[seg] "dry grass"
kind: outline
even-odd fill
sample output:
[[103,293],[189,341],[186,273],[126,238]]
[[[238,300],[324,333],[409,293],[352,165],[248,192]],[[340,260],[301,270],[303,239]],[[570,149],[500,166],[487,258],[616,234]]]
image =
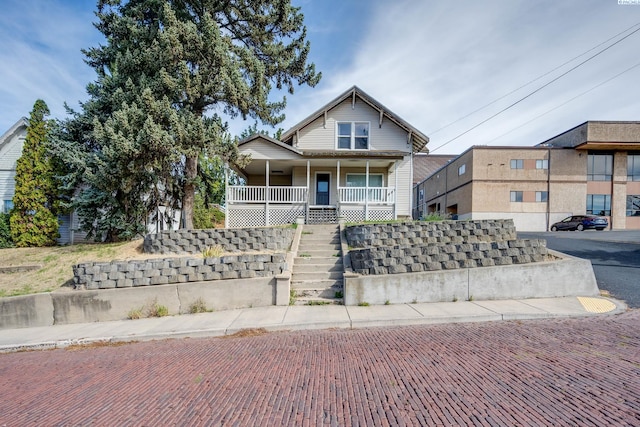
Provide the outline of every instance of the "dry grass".
[[0,273],[0,297],[58,290],[71,285],[73,278],[73,265],[84,262],[95,261],[104,261],[136,259],[145,259],[161,257],[168,256],[142,253],[142,239],[129,242],[108,244],[82,244],[67,246],[39,248],[16,248],[0,249],[0,267],[12,267],[28,265],[40,265],[38,269],[31,271],[24,271],[12,273]]

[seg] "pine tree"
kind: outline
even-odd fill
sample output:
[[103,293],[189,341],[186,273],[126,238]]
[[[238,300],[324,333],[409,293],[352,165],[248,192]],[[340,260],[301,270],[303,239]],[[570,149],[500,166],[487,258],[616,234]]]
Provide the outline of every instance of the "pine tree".
[[47,151],[48,135],[52,123],[44,119],[49,115],[49,110],[45,102],[37,99],[30,114],[29,123],[21,157],[17,161],[15,181],[16,183],[10,220],[11,235],[15,245],[19,247],[55,245],[58,234],[58,220],[54,212],[57,198],[57,189],[50,157]]
[[286,99],[271,101],[269,96],[274,86],[293,93],[295,83],[314,86],[320,79],[312,64],[306,64],[309,48],[302,14],[286,0],[232,0],[224,2],[209,0],[99,0],[97,14],[99,21],[95,26],[106,36],[106,44],[86,50],[87,63],[96,70],[99,79],[87,87],[91,98],[70,121],[63,123],[64,133],[58,140],[58,150],[75,168],[67,177],[66,183],[82,189],[74,204],[85,218],[85,228],[126,238],[145,228],[139,226],[157,205],[179,207],[183,210],[186,228],[191,228],[195,192],[198,185],[198,160],[202,155],[228,162],[239,161],[236,146],[228,135],[226,125],[218,114],[222,111],[233,117],[251,117],[271,126],[282,121]]

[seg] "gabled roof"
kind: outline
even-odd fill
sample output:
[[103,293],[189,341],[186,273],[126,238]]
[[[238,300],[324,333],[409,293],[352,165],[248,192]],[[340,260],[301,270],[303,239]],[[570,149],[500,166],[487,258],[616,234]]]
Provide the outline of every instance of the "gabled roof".
[[444,155],[420,154],[413,157],[413,183],[414,185],[424,180],[441,168],[457,157],[459,155]]
[[0,137],[0,151],[5,146],[18,131],[22,126],[27,127],[29,124],[27,117],[22,117],[7,131]]
[[354,85],[353,87],[349,89],[285,132],[283,134],[281,140],[286,141],[289,139],[298,131],[318,118],[323,116],[325,112],[337,106],[345,100],[351,98],[354,103],[356,97],[369,105],[380,113],[381,124],[384,118],[388,119],[407,132],[411,141],[412,147],[412,151],[415,153],[421,152],[429,141],[428,137],[395,114],[379,102]]
[[260,139],[266,140],[268,142],[285,149],[295,153],[302,156],[302,152],[297,149],[296,148],[282,142],[267,135],[259,133],[255,133],[250,136],[239,141],[237,145],[240,146],[251,142]]

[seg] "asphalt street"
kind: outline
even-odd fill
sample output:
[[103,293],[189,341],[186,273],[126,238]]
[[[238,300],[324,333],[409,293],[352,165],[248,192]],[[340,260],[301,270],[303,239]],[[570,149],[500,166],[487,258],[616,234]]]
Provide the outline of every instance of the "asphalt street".
[[591,260],[599,289],[609,291],[612,297],[625,301],[630,308],[640,308],[640,231],[599,231],[589,230],[587,231],[544,232],[536,233],[529,232],[517,233],[520,238],[539,238],[546,239],[548,248],[574,256]]

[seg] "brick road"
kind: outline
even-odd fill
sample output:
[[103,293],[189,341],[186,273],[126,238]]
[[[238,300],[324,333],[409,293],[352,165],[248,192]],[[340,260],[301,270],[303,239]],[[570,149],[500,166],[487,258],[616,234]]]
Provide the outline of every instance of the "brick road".
[[561,425],[571,426],[640,425],[640,310],[617,316],[493,323],[273,333],[249,337],[171,340],[130,344],[119,346],[5,354],[0,354],[0,426],[47,425],[266,425],[443,425],[522,426]]

